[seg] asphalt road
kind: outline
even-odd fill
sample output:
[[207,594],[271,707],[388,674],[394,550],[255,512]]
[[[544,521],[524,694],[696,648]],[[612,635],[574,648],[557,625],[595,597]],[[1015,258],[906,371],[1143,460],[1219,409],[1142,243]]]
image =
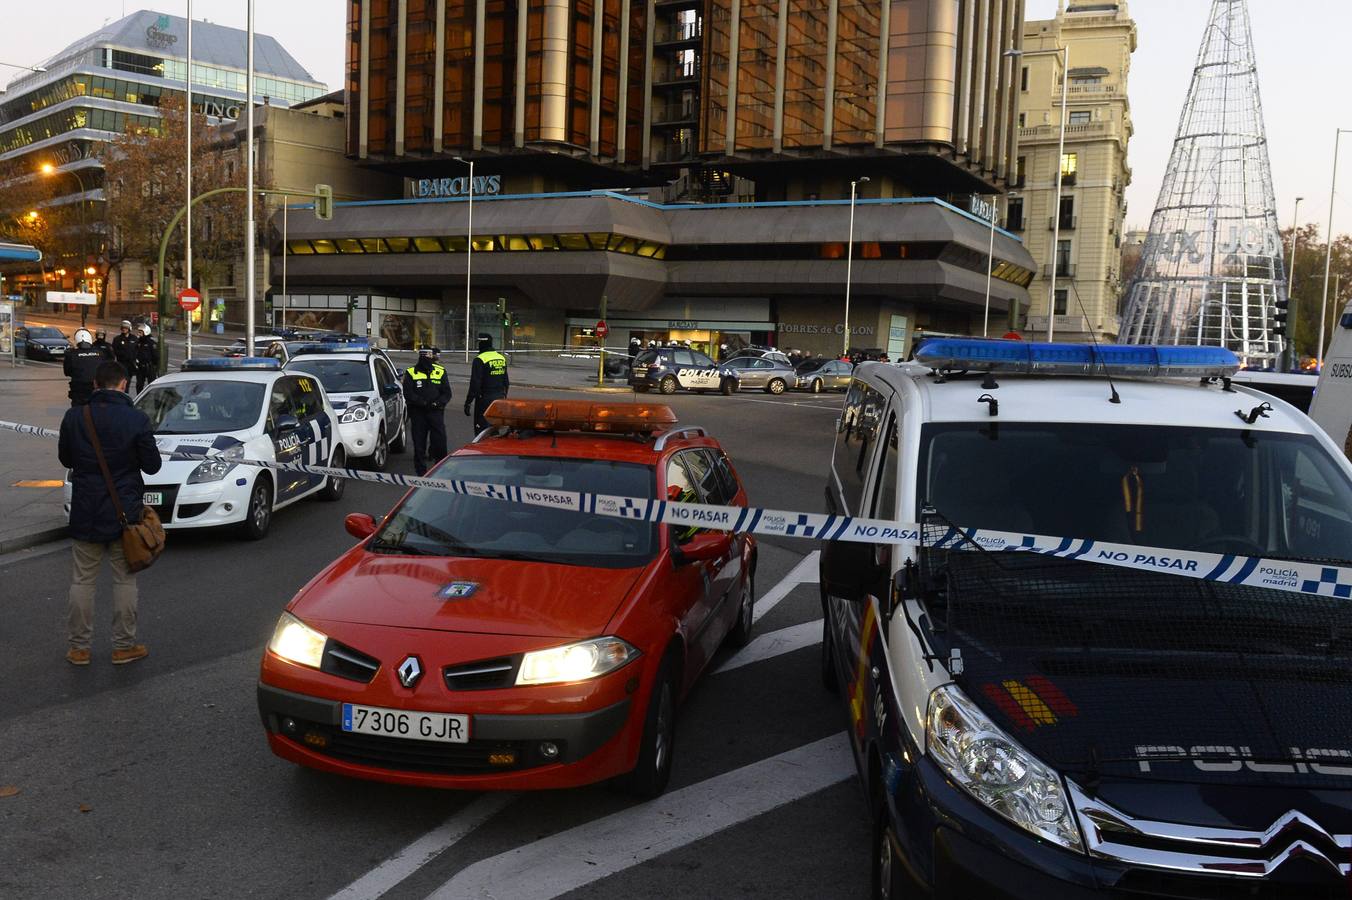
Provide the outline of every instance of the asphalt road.
[[[866,897],[869,827],[842,733],[844,710],[818,683],[819,606],[812,544],[762,541],[756,641],[737,655],[724,652],[681,709],[673,778],[666,796],[641,805],[603,786],[562,792],[485,795],[403,788],[318,775],[274,758],[267,749],[253,698],[258,659],[283,605],[317,570],[352,543],[341,522],[348,511],[383,512],[397,497],[386,487],[352,483],[339,504],[308,501],[278,513],[268,539],[253,545],[214,533],[171,533],[171,550],[141,578],[140,637],[152,647],[147,661],[114,669],[108,662],[107,583],[100,594],[94,665],[78,670],[63,662],[69,551],[59,544],[0,559],[0,897],[384,897],[401,898]],[[822,506],[823,473],[839,397],[743,395],[670,397],[683,423],[704,426],[724,442],[757,505],[813,511]],[[451,414],[452,437],[469,438],[468,420]],[[401,455],[391,467],[408,472],[411,459]],[[51,450],[34,438],[33,453]]]

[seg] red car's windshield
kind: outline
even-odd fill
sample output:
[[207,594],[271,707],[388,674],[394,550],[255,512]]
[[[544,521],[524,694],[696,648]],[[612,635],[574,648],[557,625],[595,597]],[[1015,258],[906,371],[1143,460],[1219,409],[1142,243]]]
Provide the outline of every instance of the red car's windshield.
[[[652,523],[599,516],[572,510],[533,506],[419,488],[393,514],[368,546],[373,551],[445,556],[463,556],[534,561],[602,568],[627,568],[646,564],[657,550],[657,531]],[[435,478],[563,492],[601,493],[646,498],[655,496],[655,472],[651,466],[591,459],[486,455],[451,457],[430,475]]]

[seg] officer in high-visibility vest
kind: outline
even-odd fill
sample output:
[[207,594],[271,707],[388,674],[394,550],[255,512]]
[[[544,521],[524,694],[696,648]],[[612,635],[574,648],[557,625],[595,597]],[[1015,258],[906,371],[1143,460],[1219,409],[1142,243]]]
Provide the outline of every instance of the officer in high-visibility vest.
[[435,464],[447,455],[447,444],[444,411],[452,396],[448,373],[437,361],[439,351],[435,347],[424,346],[419,348],[418,362],[404,373],[403,392],[409,412],[413,442],[415,473],[420,476],[426,474],[430,463]]
[[507,372],[507,359],[503,354],[493,349],[491,336],[481,332],[478,336],[479,353],[472,364],[469,387],[464,406],[465,415],[473,415],[476,434],[487,428],[488,424],[484,417],[484,413],[494,400],[506,397],[509,390],[509,378]]

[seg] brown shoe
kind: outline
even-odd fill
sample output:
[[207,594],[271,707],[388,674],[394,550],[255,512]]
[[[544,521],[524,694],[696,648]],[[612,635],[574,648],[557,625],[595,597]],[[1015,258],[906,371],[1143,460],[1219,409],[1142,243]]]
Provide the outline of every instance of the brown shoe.
[[73,648],[67,651],[66,657],[67,661],[73,665],[78,666],[87,666],[90,664],[91,654],[89,649],[77,649]]
[[146,645],[142,644],[136,644],[131,647],[123,649],[114,649],[112,656],[112,664],[117,665],[126,664],[147,657],[149,652]]

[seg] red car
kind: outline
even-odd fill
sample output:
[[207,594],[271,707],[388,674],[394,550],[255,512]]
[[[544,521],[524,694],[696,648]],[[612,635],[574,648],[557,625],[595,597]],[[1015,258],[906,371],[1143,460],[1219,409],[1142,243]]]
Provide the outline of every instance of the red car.
[[[751,634],[756,544],[750,535],[690,529],[416,488],[379,523],[366,514],[348,515],[347,530],[363,540],[306,584],[284,611],[262,660],[258,702],[271,750],[285,759],[328,772],[397,783],[472,790],[562,788],[620,777],[633,793],[652,797],[664,791],[671,769],[677,705],[723,642],[744,645]],[[431,477],[508,486],[544,494],[571,492],[746,506],[746,492],[720,444],[701,429],[679,429],[671,409],[661,405],[499,400],[486,414],[495,429],[443,460]]]

